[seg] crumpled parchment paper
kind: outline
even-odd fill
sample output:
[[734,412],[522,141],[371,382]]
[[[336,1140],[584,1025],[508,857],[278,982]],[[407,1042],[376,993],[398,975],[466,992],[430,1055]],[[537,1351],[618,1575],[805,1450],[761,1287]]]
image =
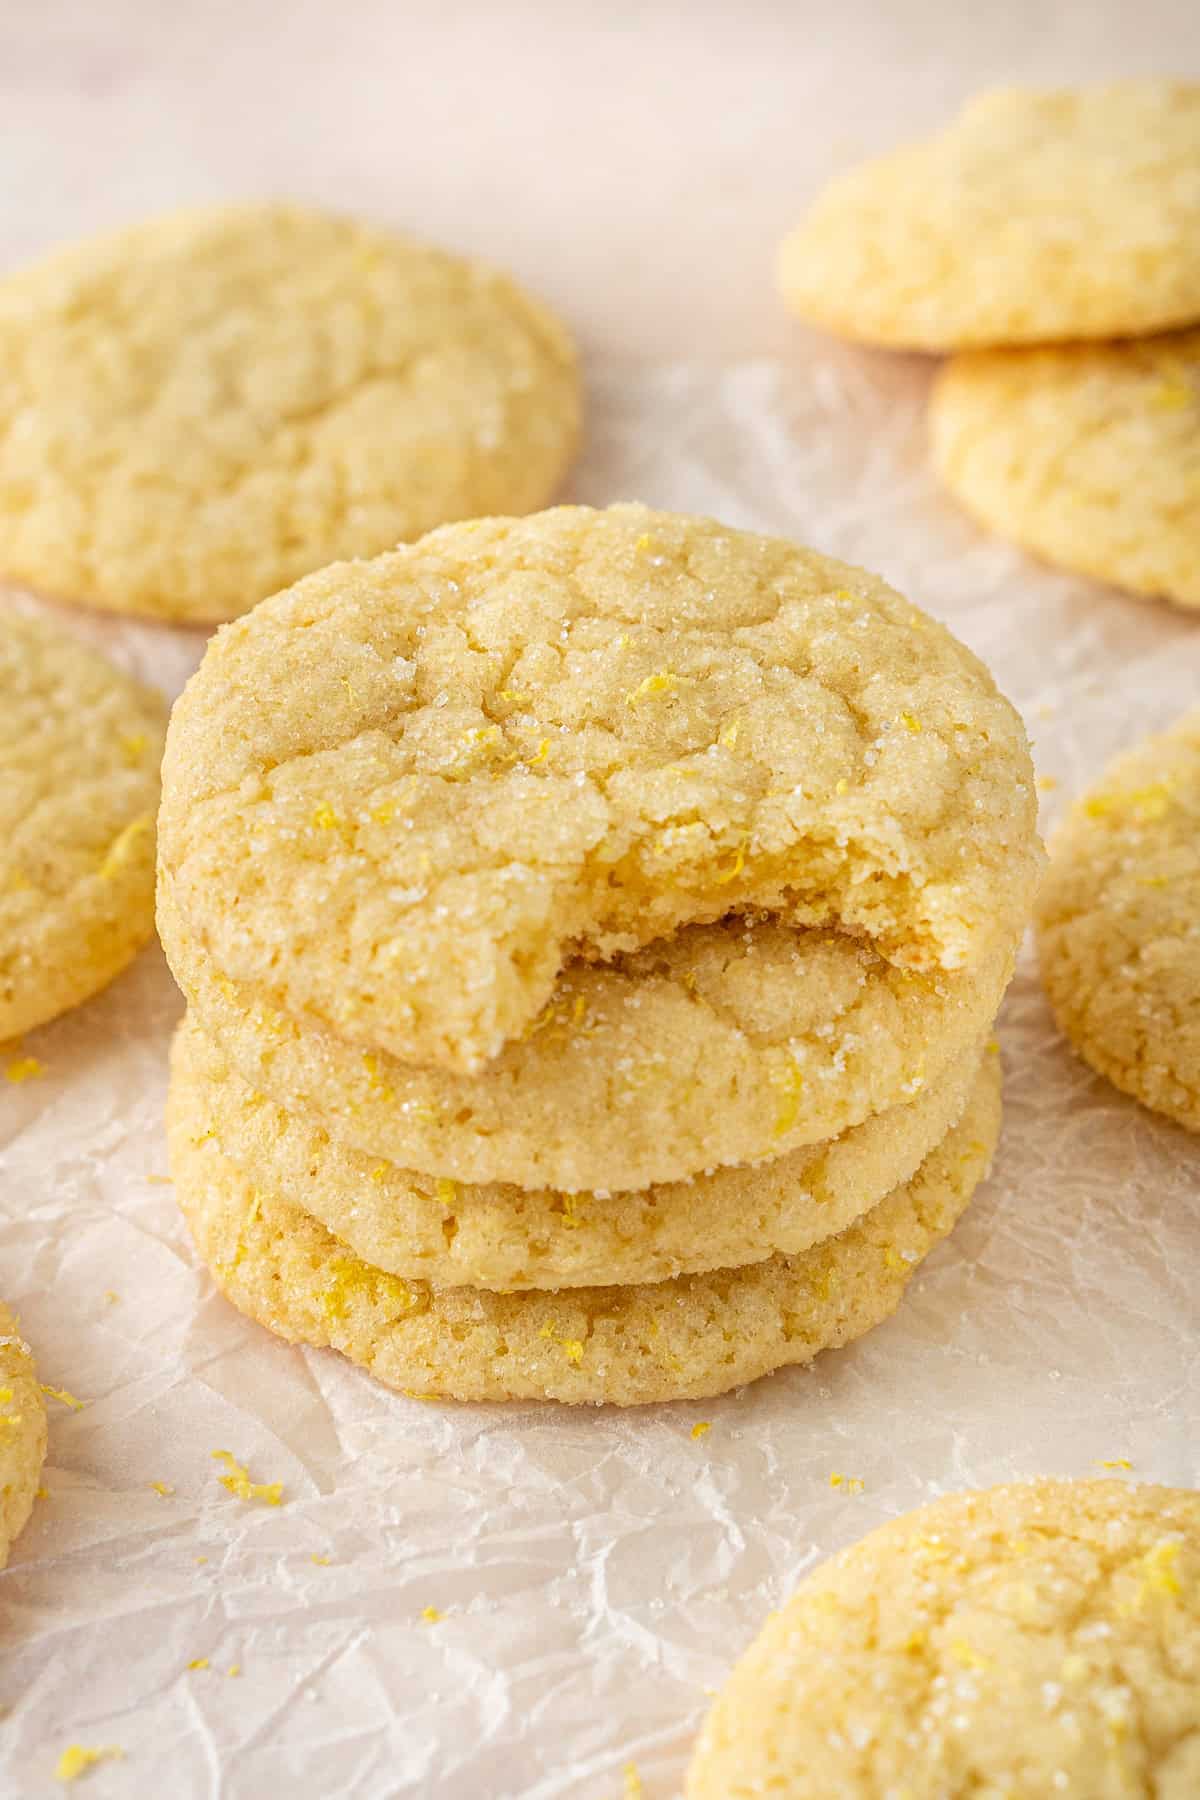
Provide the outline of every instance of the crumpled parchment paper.
[[[1057,1037],[1027,954],[1002,1016],[1008,1111],[997,1169],[952,1238],[920,1272],[898,1317],[858,1345],[719,1401],[635,1411],[430,1406],[387,1393],[333,1355],[288,1348],[233,1312],[197,1265],[171,1197],[161,1123],[167,1041],[181,1006],[156,946],[103,997],[27,1039],[46,1075],[0,1093],[0,1293],[18,1306],[44,1378],[87,1402],[79,1412],[53,1402],[47,1489],[0,1585],[0,1792],[51,1795],[55,1761],[67,1743],[122,1748],[80,1783],[88,1796],[316,1800],[435,1794],[443,1799],[675,1796],[708,1693],[803,1571],[836,1547],[943,1490],[1037,1473],[1086,1474],[1125,1458],[1137,1477],[1191,1485],[1200,1477],[1200,1145],[1093,1078]],[[572,496],[597,503],[628,497],[788,534],[877,571],[955,628],[989,663],[1028,721],[1051,815],[1116,750],[1181,711],[1200,694],[1200,635],[1188,616],[1052,573],[978,532],[937,491],[923,455],[924,364],[845,351],[799,334],[790,364],[603,366],[591,370],[591,442]],[[72,614],[70,623],[174,694],[200,656],[200,636]],[[213,1449],[230,1449],[257,1481],[282,1481],[282,1506],[242,1503],[221,1486]]]

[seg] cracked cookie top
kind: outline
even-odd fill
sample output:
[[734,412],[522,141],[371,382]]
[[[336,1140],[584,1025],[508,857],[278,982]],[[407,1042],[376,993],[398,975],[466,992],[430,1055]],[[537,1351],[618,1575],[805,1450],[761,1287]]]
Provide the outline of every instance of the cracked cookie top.
[[270,1005],[414,1064],[477,1070],[535,1020],[565,962],[630,952],[683,926],[755,908],[791,926],[838,927],[910,972],[970,970],[1020,934],[1039,858],[1025,730],[980,663],[945,630],[876,578],[790,544],[628,505],[601,513],[582,508],[448,527],[388,557],[325,569],[219,634],[174,712],[164,769],[160,873],[178,925],[228,978],[251,984]]
[[262,203],[184,211],[64,249],[0,283],[0,572],[53,596],[180,621],[226,620],[335,557],[373,555],[451,518],[540,507],[552,497],[577,441],[581,398],[574,349],[558,322],[498,272],[392,233],[298,206]]

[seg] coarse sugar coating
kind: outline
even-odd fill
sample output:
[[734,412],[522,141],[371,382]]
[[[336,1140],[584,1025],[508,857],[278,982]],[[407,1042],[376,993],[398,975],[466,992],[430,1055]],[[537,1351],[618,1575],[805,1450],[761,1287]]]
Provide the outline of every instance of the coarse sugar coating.
[[820,1566],[762,1632],[736,1667],[700,1734],[687,1784],[688,1800],[937,1800],[968,1794],[991,1800],[1033,1800],[1062,1794],[1084,1800],[1191,1800],[1200,1790],[1200,1496],[1192,1491],[1100,1480],[1045,1480],[951,1495],[891,1522]]
[[720,1166],[764,1160],[838,1135],[871,1115],[912,1099],[978,1042],[993,1020],[1012,968],[1013,952],[998,952],[977,972],[927,976],[896,969],[863,944],[841,935],[736,919],[687,931],[609,964],[569,964],[534,1027],[476,1076],[418,1069],[302,1025],[214,971],[181,929],[160,886],[158,916],[175,974],[204,1029],[252,1088],[324,1125],[342,1143],[410,1169],[465,1182],[499,1181],[529,1188],[622,1190],[677,1180]]
[[1036,935],[1042,977],[1058,1023],[1080,1054],[1119,1088],[1190,1129],[1200,1131],[1200,709],[1115,759],[1054,835],[1050,863],[1036,907]]
[[730,913],[761,908],[786,924],[842,928],[903,969],[931,974],[977,968],[1022,931],[1039,860],[1031,768],[1023,725],[973,654],[877,578],[784,542],[633,505],[597,512],[583,507],[447,527],[387,557],[323,570],[219,633],[173,713],[165,765],[159,866],[173,915],[223,976],[252,986],[270,1006],[417,1065],[476,1071],[534,1022],[570,957],[608,957]]
[[201,1256],[232,1303],[283,1338],[336,1349],[386,1384],[419,1397],[470,1400],[536,1399],[628,1405],[719,1394],[785,1365],[809,1363],[821,1350],[849,1342],[892,1313],[922,1258],[952,1228],[989,1166],[1000,1123],[999,1060],[987,1057],[966,1114],[911,1179],[846,1231],[792,1258],[776,1257],[740,1270],[687,1275],[650,1285],[502,1294],[467,1288],[436,1288],[367,1266],[290,1199],[270,1193],[238,1172],[211,1142],[197,1144],[171,1120],[169,1134],[175,1191]]
[[980,522],[1052,562],[1147,597],[1164,597],[1184,606],[1200,607],[1200,329],[1129,342],[962,355],[949,362],[932,389],[930,424],[935,465],[951,492]]
[[892,347],[932,351],[1147,334],[1200,319],[1200,84],[1143,78],[1062,90],[1003,89],[978,95],[940,134],[864,164],[831,183],[779,251],[779,284],[786,304],[803,318],[851,338]]
[[843,1230],[911,1176],[960,1118],[977,1078],[981,1051],[964,1056],[916,1098],[833,1139],[760,1164],[637,1191],[570,1194],[495,1184],[479,1186],[411,1171],[343,1147],[321,1124],[279,1106],[241,1081],[226,1058],[190,1016],[175,1038],[168,1105],[177,1130],[197,1144],[209,1141],[249,1179],[296,1202],[366,1263],[398,1275],[501,1291],[655,1282],[678,1274],[759,1262],[778,1252],[794,1255]]
[[338,557],[373,555],[448,519],[545,506],[569,464],[579,432],[579,382],[574,349],[559,323],[500,273],[389,231],[302,206],[260,202],[183,211],[67,247],[0,282],[0,572],[46,593],[111,610],[201,622],[232,618],[265,596]]
[[154,932],[154,831],[166,713],[165,701],[46,619],[3,608],[0,612],[0,1043],[87,999],[114,978]]
[[28,1521],[37,1492],[47,1445],[45,1405],[29,1345],[21,1338],[18,1323],[8,1307],[0,1302],[0,1570],[5,1566],[12,1543]]

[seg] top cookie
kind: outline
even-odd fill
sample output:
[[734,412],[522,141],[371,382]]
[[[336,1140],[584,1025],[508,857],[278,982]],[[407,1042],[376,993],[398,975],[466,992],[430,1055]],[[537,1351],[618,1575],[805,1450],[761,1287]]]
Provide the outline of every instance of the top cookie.
[[1086,1060],[1121,1089],[1191,1129],[1200,1131],[1200,714],[1200,709],[1116,759],[1055,834],[1052,859],[1036,907],[1038,949],[1044,982],[1059,1023]]
[[832,184],[780,249],[779,280],[784,299],[802,317],[849,337],[888,346],[930,350],[1142,334],[1200,319],[1200,85],[1141,79],[1061,91],[1004,90],[980,95],[939,136],[861,166]]
[[768,1625],[737,1668],[705,1725],[688,1778],[688,1800],[746,1800],[769,1793],[781,1800],[939,1800],[968,1795],[1030,1799],[1062,1793],[1088,1800],[1188,1800],[1200,1792],[1200,1495],[1190,1491],[1085,1480],[1038,1482],[950,1496],[884,1526],[819,1568]]
[[225,620],[335,557],[371,556],[449,519],[536,508],[550,499],[574,450],[579,425],[579,386],[573,346],[557,322],[500,274],[394,234],[293,205],[251,204],[179,213],[65,249],[0,283],[0,572],[46,592],[104,608],[183,621]]
[[48,621],[0,610],[0,1042],[44,1022],[95,993],[117,974],[154,932],[154,828],[167,709],[162,699]]
[[476,1069],[535,1019],[568,955],[607,956],[729,912],[759,907],[792,924],[840,925],[910,970],[972,968],[1020,932],[1038,861],[1031,771],[1023,726],[979,662],[947,632],[874,577],[773,539],[625,505],[603,512],[568,507],[522,521],[492,520],[444,529],[388,557],[320,572],[218,635],[173,714],[165,763],[160,872],[181,924],[225,976],[252,984],[272,1004],[412,1063]]

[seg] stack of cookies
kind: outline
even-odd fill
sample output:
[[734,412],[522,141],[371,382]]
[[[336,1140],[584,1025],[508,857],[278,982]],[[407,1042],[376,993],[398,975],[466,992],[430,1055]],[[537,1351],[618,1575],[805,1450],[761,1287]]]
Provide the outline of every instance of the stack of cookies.
[[950,491],[984,524],[1059,565],[1142,594],[1200,607],[1200,508],[1200,84],[1142,78],[1074,90],[1008,90],[980,95],[939,135],[866,164],[831,185],[780,250],[780,281],[785,299],[799,315],[857,340],[897,348],[956,353],[933,388],[931,429],[934,460]]
[[999,1129],[999,1066],[987,1043],[1029,907],[1039,861],[1032,776],[1022,724],[972,654],[878,579],[783,542],[624,505],[448,526],[395,553],[312,575],[219,633],[174,713],[160,825],[159,929],[190,1008],[173,1053],[169,1124],[175,1190],[202,1255],[233,1302],[285,1338],[332,1345],[392,1386],[424,1396],[632,1403],[713,1394],[857,1336],[893,1310],[917,1264],[957,1219],[988,1166]]

